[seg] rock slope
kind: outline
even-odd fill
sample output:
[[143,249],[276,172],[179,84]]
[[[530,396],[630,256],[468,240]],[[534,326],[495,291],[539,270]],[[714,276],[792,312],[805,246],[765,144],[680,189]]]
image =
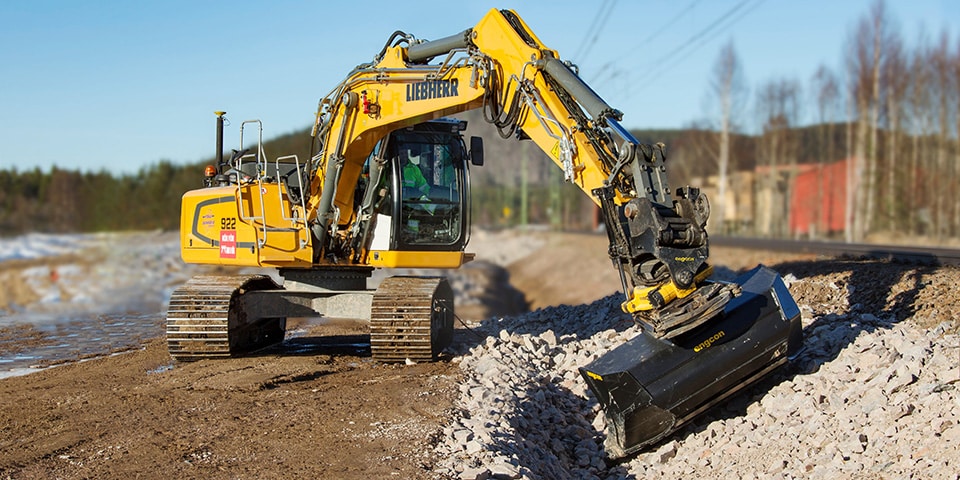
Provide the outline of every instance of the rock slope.
[[604,421],[598,405],[575,370],[637,334],[631,320],[621,313],[617,294],[586,305],[549,307],[523,315],[490,319],[475,327],[475,342],[464,347],[457,358],[464,373],[456,414],[435,449],[442,459],[437,475],[454,478],[675,478],[695,476],[709,478],[958,478],[960,442],[960,359],[956,289],[959,270],[846,260],[822,260],[778,265],[803,311],[804,350],[787,366],[695,420],[657,446],[618,463],[607,462],[602,450]]

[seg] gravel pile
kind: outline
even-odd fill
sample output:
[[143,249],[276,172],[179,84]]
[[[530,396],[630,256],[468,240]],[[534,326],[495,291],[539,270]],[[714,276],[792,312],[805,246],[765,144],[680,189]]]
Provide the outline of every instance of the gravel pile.
[[[960,337],[956,332],[957,311],[944,311],[945,302],[920,302],[931,295],[923,290],[957,283],[957,269],[915,271],[908,267],[873,263],[866,267],[870,272],[826,262],[814,262],[785,277],[803,312],[805,350],[789,365],[718,407],[714,408],[655,447],[617,463],[607,463],[603,452],[604,420],[597,403],[576,370],[637,334],[637,328],[619,309],[620,298],[616,294],[588,305],[551,307],[520,316],[489,319],[476,327],[476,343],[463,346],[457,358],[466,377],[460,387],[459,411],[437,444],[437,475],[454,478],[678,478],[682,477],[765,478],[836,478],[843,475],[854,478],[956,478],[960,469],[960,398],[956,389],[960,375]],[[872,289],[852,283],[859,273],[873,285],[879,283],[887,291],[865,296]],[[924,329],[930,316],[955,320]],[[904,283],[912,288],[912,304],[903,304]],[[941,296],[952,297],[955,293],[940,291]]]
[[460,415],[445,431],[445,441],[437,447],[438,456],[447,459],[439,473],[462,478],[481,478],[492,476],[503,478],[584,478],[609,474],[602,452],[602,420],[596,400],[589,396],[577,370],[578,366],[586,364],[638,333],[638,329],[629,317],[620,312],[620,299],[614,295],[588,305],[551,307],[520,316],[492,319],[477,328],[477,342],[459,357],[465,378],[460,387]]

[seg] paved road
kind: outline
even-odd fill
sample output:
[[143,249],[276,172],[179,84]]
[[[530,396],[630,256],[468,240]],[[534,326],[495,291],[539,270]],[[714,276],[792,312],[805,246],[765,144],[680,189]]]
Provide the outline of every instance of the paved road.
[[887,259],[900,262],[956,266],[960,265],[960,250],[947,248],[927,247],[914,247],[898,245],[852,244],[837,242],[783,240],[754,238],[711,236],[710,243],[715,246],[736,247],[760,250],[780,251],[796,253],[809,253],[836,256],[845,256]]

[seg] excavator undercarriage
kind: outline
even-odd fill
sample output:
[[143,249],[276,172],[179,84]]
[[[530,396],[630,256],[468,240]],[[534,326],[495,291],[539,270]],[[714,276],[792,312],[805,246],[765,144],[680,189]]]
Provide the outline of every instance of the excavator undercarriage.
[[208,358],[228,357],[239,353],[252,351],[282,341],[284,336],[285,318],[250,318],[240,298],[248,291],[267,290],[279,288],[270,277],[261,275],[229,276],[203,275],[194,277],[172,293],[168,308],[166,332],[168,350],[173,358],[183,361],[190,361]]
[[342,269],[335,272],[282,272],[300,281],[286,279],[284,283],[297,290],[286,290],[264,275],[220,276],[206,275],[194,277],[172,294],[167,316],[167,345],[172,357],[182,362],[247,354],[283,341],[286,317],[307,317],[354,318],[369,320],[372,358],[382,362],[434,361],[453,338],[453,292],[444,277],[391,277],[384,280],[376,290],[365,290],[365,281],[371,269]]

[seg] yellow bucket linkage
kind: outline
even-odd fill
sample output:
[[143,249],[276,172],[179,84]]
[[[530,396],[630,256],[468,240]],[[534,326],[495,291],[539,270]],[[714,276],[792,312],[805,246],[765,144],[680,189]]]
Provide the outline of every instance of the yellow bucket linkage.
[[[638,287],[634,288],[630,299],[621,304],[623,312],[631,314],[640,311],[647,311],[662,307],[679,298],[684,298],[696,291],[698,285],[708,278],[713,272],[713,265],[708,265],[703,269],[695,277],[693,285],[689,288],[685,289],[680,288],[672,281],[662,285],[646,287]],[[662,303],[651,301],[651,295],[658,293],[662,299]]]

